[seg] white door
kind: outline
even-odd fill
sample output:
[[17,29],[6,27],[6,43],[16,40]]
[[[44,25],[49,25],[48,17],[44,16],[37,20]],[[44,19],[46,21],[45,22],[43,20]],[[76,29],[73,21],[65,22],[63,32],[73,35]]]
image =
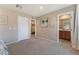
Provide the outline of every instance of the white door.
[[28,18],[19,16],[18,19],[18,38],[19,42],[20,40],[29,39],[29,23]]

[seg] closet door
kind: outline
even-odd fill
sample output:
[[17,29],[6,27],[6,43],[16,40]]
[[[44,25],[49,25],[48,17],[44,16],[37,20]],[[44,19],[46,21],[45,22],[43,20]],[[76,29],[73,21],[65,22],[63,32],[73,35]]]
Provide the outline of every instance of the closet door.
[[18,19],[18,40],[21,41],[19,40],[29,39],[30,38],[29,35],[29,23],[28,18],[19,16]]

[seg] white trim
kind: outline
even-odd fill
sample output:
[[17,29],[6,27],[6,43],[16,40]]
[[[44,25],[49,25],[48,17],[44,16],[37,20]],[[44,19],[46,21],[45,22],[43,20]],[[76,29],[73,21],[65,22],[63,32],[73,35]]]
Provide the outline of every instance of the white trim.
[[[73,40],[73,26],[74,16],[74,12],[73,11],[69,11],[69,12],[62,13],[57,15],[57,41],[59,44],[59,16],[67,14],[71,14],[72,18],[71,23],[71,29],[72,27],[71,32],[71,45],[73,41],[72,38]],[[73,46],[73,45],[72,44],[72,46]]]
[[74,12],[71,12],[72,19],[71,22],[71,44],[74,49],[73,39],[74,35],[73,37],[73,33],[74,21]]
[[19,42],[18,40],[15,41],[6,43],[6,45],[8,45]]
[[59,16],[61,15],[57,15],[57,43],[59,43]]
[[29,20],[29,37],[31,37],[31,18],[29,18],[30,22]]
[[36,18],[35,21],[35,38],[37,36],[36,31],[37,33],[36,28]]

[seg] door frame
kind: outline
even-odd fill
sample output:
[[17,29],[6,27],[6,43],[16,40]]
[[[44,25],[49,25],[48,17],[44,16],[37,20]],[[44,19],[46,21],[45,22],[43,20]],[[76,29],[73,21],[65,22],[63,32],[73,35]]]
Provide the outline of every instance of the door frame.
[[[30,28],[31,26],[30,31],[32,27],[31,24],[31,20],[34,20],[35,22],[35,38],[37,36],[36,31],[37,33],[36,28],[36,19],[31,19],[30,22]],[[31,32],[30,33],[32,36]]]
[[57,15],[57,41],[59,44],[59,16],[66,14],[71,14],[72,17],[71,22],[71,30],[70,28],[71,32],[71,44],[73,47],[73,33],[74,21],[74,11],[71,11],[67,12],[61,13]]

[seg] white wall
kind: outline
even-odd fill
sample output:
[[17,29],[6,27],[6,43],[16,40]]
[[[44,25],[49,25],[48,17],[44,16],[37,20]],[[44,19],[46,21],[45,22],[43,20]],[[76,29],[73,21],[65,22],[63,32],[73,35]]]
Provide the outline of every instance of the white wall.
[[[57,21],[57,15],[63,13],[71,11],[73,11],[74,13],[75,9],[75,5],[72,6],[58,10],[50,13],[42,16],[38,18],[37,19],[37,26],[36,24],[37,30],[37,37],[40,37],[45,38],[50,40],[57,41],[57,31],[58,31],[57,27],[57,23],[58,19]],[[46,28],[42,28],[40,25],[40,21],[42,17],[47,17],[48,19],[48,27]]]
[[[6,9],[0,8],[0,16],[7,16],[8,18],[8,24],[4,25],[0,25],[0,39],[4,40],[5,42],[10,43],[18,40],[18,34],[17,21],[17,17],[20,16],[24,16],[28,18],[29,20],[31,17],[25,14],[13,11]],[[13,30],[13,28],[14,28],[14,29]],[[11,30],[10,31],[10,29],[11,29]]]

